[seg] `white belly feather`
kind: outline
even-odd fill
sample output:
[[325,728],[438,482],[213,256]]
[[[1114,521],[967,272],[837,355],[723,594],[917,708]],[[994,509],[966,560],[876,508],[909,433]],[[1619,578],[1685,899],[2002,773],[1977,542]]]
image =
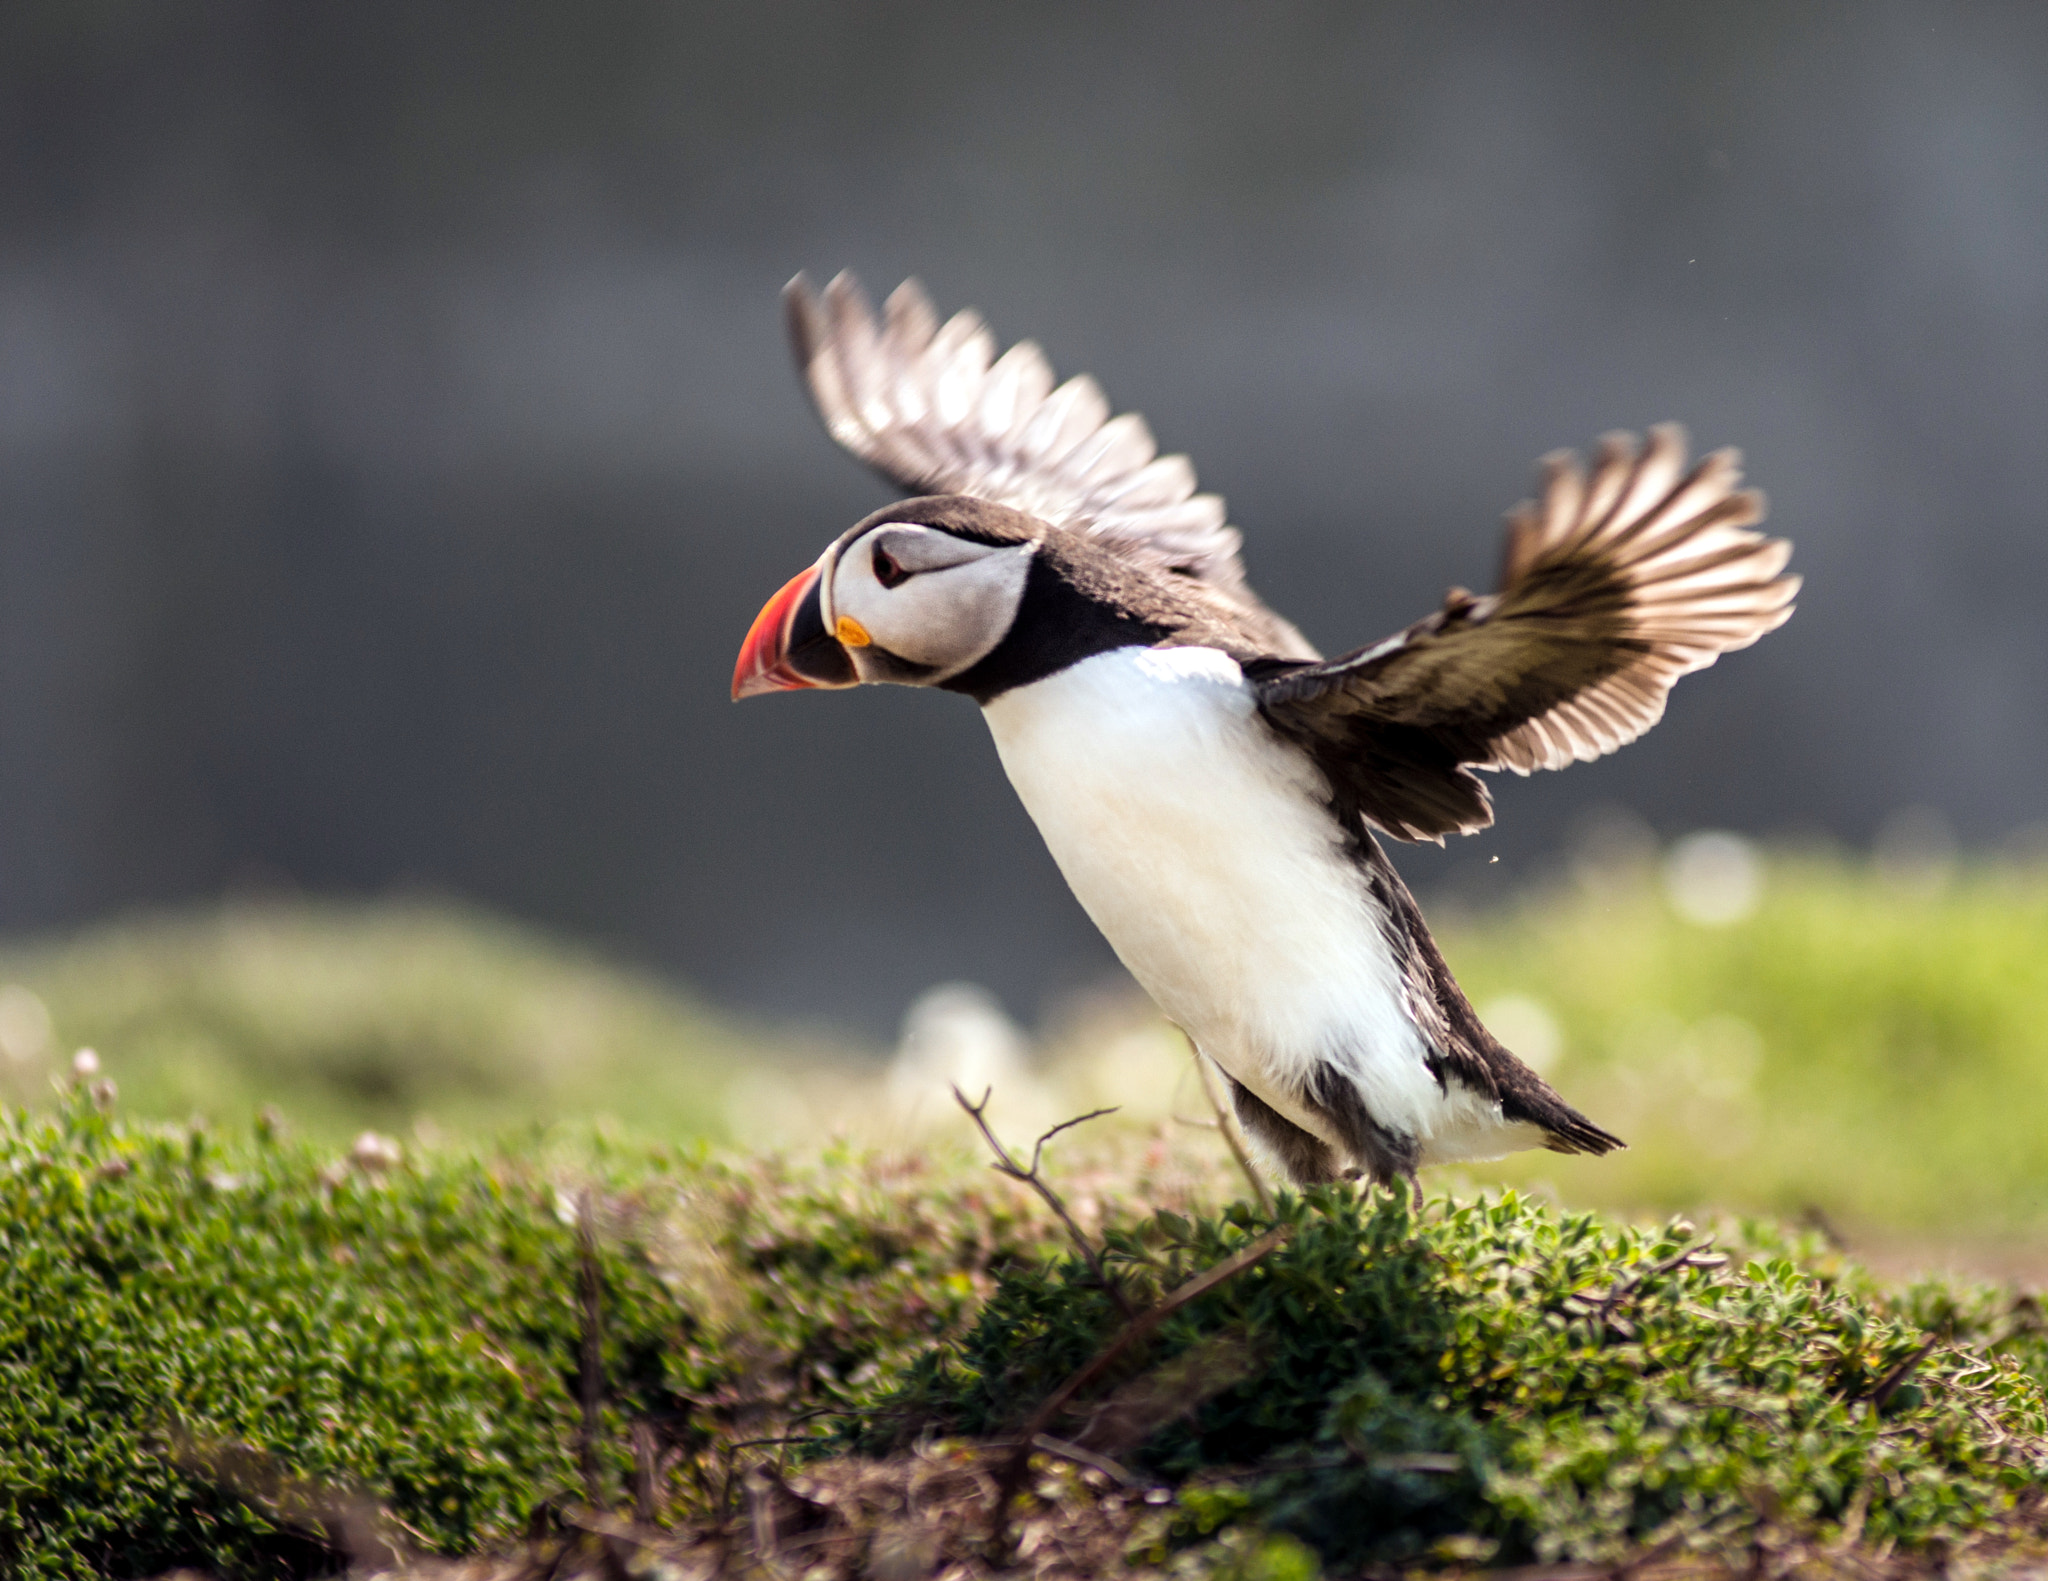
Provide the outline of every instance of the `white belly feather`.
[[1470,1157],[1528,1143],[1490,1106],[1454,1085],[1447,1096],[1425,1066],[1425,1043],[1405,1007],[1404,988],[1369,891],[1326,809],[1327,788],[1310,760],[1264,726],[1238,664],[1216,649],[1117,649],[996,697],[984,709],[1006,771],[1076,896],[1135,978],[1212,1059],[1293,1122],[1335,1144],[1340,1140],[1296,1097],[1306,1076],[1326,1060],[1353,1078],[1369,1111],[1384,1126],[1422,1138],[1425,1158]]

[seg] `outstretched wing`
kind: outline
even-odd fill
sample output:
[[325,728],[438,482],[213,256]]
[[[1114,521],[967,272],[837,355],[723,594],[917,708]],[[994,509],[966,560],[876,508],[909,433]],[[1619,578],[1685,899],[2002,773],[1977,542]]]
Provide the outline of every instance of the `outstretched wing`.
[[788,327],[796,358],[826,428],[837,442],[909,494],[966,494],[1020,509],[1056,527],[1087,535],[1145,569],[1187,577],[1216,593],[1272,651],[1313,659],[1317,652],[1249,592],[1239,558],[1240,534],[1228,524],[1221,496],[1197,492],[1196,474],[1185,455],[1160,456],[1148,425],[1135,412],[1113,417],[1101,388],[1085,374],[1058,384],[1040,348],[1023,340],[998,357],[994,337],[978,314],[966,309],[941,324],[919,282],[908,279],[888,297],[879,323],[854,276],[841,272],[819,297],[801,273],[784,290]]
[[1660,719],[1676,679],[1754,641],[1789,618],[1800,579],[1783,573],[1791,545],[1748,530],[1766,513],[1761,494],[1740,488],[1739,458],[1732,449],[1712,453],[1687,472],[1684,431],[1664,424],[1642,445],[1626,433],[1603,438],[1589,479],[1569,452],[1545,458],[1542,498],[1510,512],[1501,590],[1481,599],[1454,588],[1442,609],[1390,640],[1326,663],[1258,666],[1260,707],[1277,727],[1309,748],[1338,787],[1378,826],[1403,839],[1433,839],[1491,823],[1490,798],[1470,769],[1508,769],[1523,774],[1599,757],[1642,735]]

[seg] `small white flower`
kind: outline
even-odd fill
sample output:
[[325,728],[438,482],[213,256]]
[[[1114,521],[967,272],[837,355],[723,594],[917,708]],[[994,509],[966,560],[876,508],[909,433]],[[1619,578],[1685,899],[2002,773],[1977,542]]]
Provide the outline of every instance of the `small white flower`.
[[402,1161],[402,1152],[398,1143],[373,1131],[367,1130],[359,1134],[350,1151],[350,1159],[358,1167],[368,1171],[379,1172],[395,1167]]
[[1700,926],[1717,928],[1737,924],[1753,915],[1761,901],[1765,882],[1764,866],[1754,844],[1736,833],[1711,830],[1688,835],[1674,844],[1663,867],[1667,897],[1680,916]]

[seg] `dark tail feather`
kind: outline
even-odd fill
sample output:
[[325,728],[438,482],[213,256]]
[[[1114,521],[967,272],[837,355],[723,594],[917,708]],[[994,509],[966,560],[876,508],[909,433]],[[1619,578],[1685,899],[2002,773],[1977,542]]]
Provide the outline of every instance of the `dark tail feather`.
[[1627,1146],[1620,1138],[1606,1131],[1567,1106],[1559,1103],[1562,1114],[1546,1115],[1540,1123],[1545,1129],[1545,1148],[1563,1154],[1601,1155]]

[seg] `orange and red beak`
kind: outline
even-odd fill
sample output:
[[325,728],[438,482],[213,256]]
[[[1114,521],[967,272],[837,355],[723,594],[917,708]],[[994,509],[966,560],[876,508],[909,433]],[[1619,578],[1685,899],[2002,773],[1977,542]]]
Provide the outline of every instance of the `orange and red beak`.
[[735,701],[773,691],[853,686],[859,680],[845,647],[826,629],[820,597],[824,561],[796,575],[768,600],[749,628],[738,657],[733,677],[732,696]]

